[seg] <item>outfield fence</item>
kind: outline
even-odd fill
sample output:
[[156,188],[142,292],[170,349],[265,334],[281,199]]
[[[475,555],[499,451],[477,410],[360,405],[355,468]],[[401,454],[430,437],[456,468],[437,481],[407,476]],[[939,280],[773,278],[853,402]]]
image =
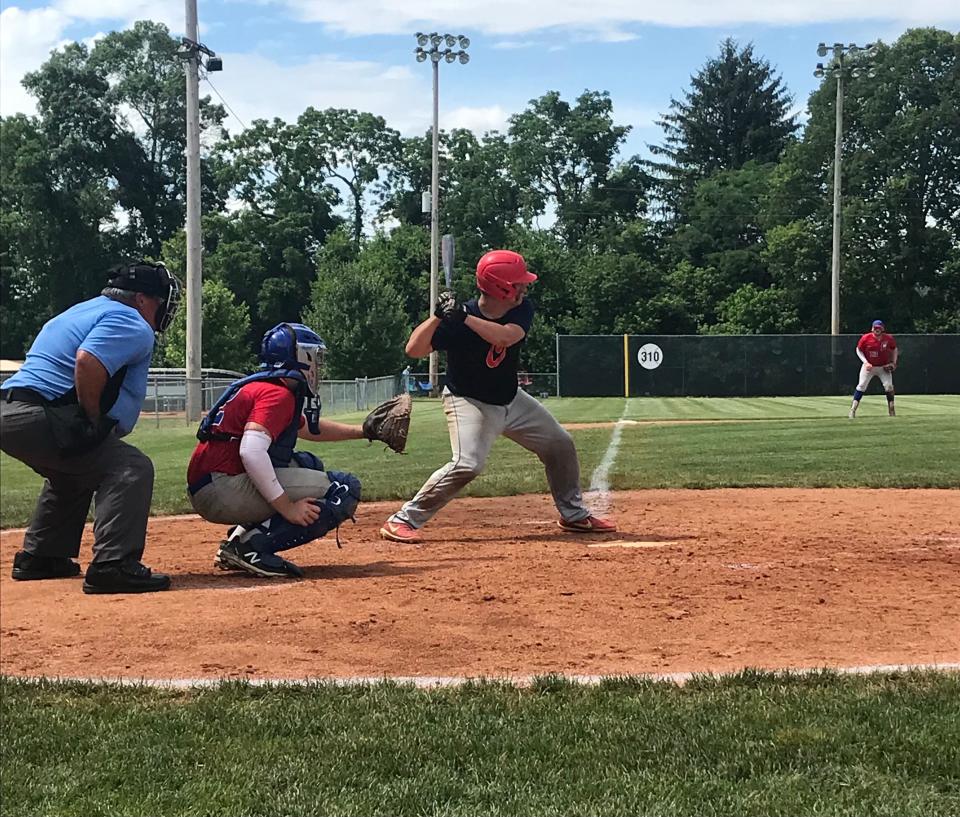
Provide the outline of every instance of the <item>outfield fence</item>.
[[[557,335],[557,396],[687,396],[712,397],[775,396],[808,396],[849,394],[856,388],[861,362],[855,351],[860,335],[754,335],[726,336],[602,335]],[[900,353],[899,366],[894,377],[897,392],[920,394],[960,394],[960,334],[918,335],[895,335]]]

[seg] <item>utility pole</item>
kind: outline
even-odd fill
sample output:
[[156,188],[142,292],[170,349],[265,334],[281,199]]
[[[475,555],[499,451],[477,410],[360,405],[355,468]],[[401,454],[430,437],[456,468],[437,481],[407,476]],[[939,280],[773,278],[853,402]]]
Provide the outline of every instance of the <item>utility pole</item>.
[[[186,292],[186,418],[189,423],[199,421],[202,413],[202,375],[201,371],[202,327],[202,281],[200,205],[199,102],[199,50],[192,47],[186,55]],[[187,39],[196,44],[198,40],[197,0],[185,0],[186,20],[185,31]]]
[[185,61],[186,91],[186,144],[185,148],[186,176],[186,419],[192,422],[198,421],[203,413],[202,390],[202,238],[201,233],[199,79],[201,54],[207,55],[205,67],[207,72],[222,71],[222,61],[214,52],[198,41],[197,0],[185,0],[185,35],[177,53]]

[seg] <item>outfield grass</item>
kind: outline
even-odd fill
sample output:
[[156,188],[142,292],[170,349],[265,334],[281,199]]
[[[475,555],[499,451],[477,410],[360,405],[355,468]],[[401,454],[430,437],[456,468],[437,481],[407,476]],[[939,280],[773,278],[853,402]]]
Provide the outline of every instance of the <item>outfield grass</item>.
[[[783,486],[960,487],[960,396],[902,397],[899,417],[887,419],[882,397],[864,403],[857,421],[846,420],[846,398],[783,398],[729,399],[655,398],[645,399],[597,398],[548,400],[549,409],[564,423],[608,423],[623,417],[634,420],[690,420],[672,425],[625,425],[620,450],[610,476],[616,489],[668,487]],[[407,456],[398,456],[380,446],[357,441],[321,445],[303,444],[320,455],[330,467],[355,472],[362,478],[366,500],[408,499],[431,473],[449,458],[449,443],[441,407],[437,401],[416,401]],[[184,484],[187,461],[195,443],[194,430],[180,422],[167,422],[159,428],[145,420],[129,439],[152,457],[156,470],[153,512],[158,515],[191,512]],[[546,479],[536,457],[503,438],[496,445],[483,476],[467,487],[463,495],[494,496],[547,491]],[[0,527],[26,525],[42,480],[28,468],[5,455],[0,455]],[[612,429],[601,427],[574,430],[585,488],[610,443]],[[362,413],[337,416],[344,422],[360,421]],[[695,422],[699,420],[751,420],[743,423]]]
[[364,687],[252,687],[241,684],[187,691],[0,681],[3,732],[2,799],[4,815],[441,814],[445,815],[532,814],[954,815],[960,812],[960,675],[928,673],[863,677],[770,675],[747,672],[731,679],[698,678],[684,687],[625,678],[586,688],[547,678],[526,691],[497,683],[426,691],[386,684]]

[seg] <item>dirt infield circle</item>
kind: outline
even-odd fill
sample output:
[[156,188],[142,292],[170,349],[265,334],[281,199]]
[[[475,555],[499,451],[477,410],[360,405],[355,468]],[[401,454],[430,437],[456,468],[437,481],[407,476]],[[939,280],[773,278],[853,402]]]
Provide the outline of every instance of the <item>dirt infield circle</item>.
[[[343,526],[341,551],[332,539],[312,543],[289,554],[306,572],[304,581],[264,580],[214,569],[211,560],[224,529],[190,516],[151,520],[146,562],[175,576],[172,591],[140,596],[84,596],[80,579],[15,583],[8,575],[23,532],[9,531],[0,535],[0,669],[4,674],[165,679],[414,676],[523,676],[553,672],[575,675],[612,675],[734,670],[743,667],[788,668],[960,663],[960,531],[957,490],[857,490],[729,489],[708,491],[658,490],[615,493],[611,498],[620,533],[594,537],[560,532],[549,496],[456,500],[427,527],[421,547],[381,542],[376,530],[396,503],[363,504],[357,525]],[[86,532],[80,562],[89,560],[90,531]]]

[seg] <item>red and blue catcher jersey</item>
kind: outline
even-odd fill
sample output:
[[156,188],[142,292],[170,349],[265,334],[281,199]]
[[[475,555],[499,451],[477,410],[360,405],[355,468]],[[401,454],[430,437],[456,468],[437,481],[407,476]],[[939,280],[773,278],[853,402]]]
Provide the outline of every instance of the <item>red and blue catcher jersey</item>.
[[884,333],[877,337],[871,331],[862,336],[858,342],[857,347],[863,353],[870,364],[882,366],[891,362],[893,350],[897,348],[895,338],[891,335]]
[[296,405],[296,398],[292,391],[282,384],[274,381],[252,382],[242,387],[232,399],[224,404],[210,431],[229,435],[235,439],[200,442],[195,448],[188,467],[187,481],[190,485],[210,473],[237,475],[245,471],[239,452],[240,438],[247,423],[253,422],[265,427],[274,441],[291,425]]

